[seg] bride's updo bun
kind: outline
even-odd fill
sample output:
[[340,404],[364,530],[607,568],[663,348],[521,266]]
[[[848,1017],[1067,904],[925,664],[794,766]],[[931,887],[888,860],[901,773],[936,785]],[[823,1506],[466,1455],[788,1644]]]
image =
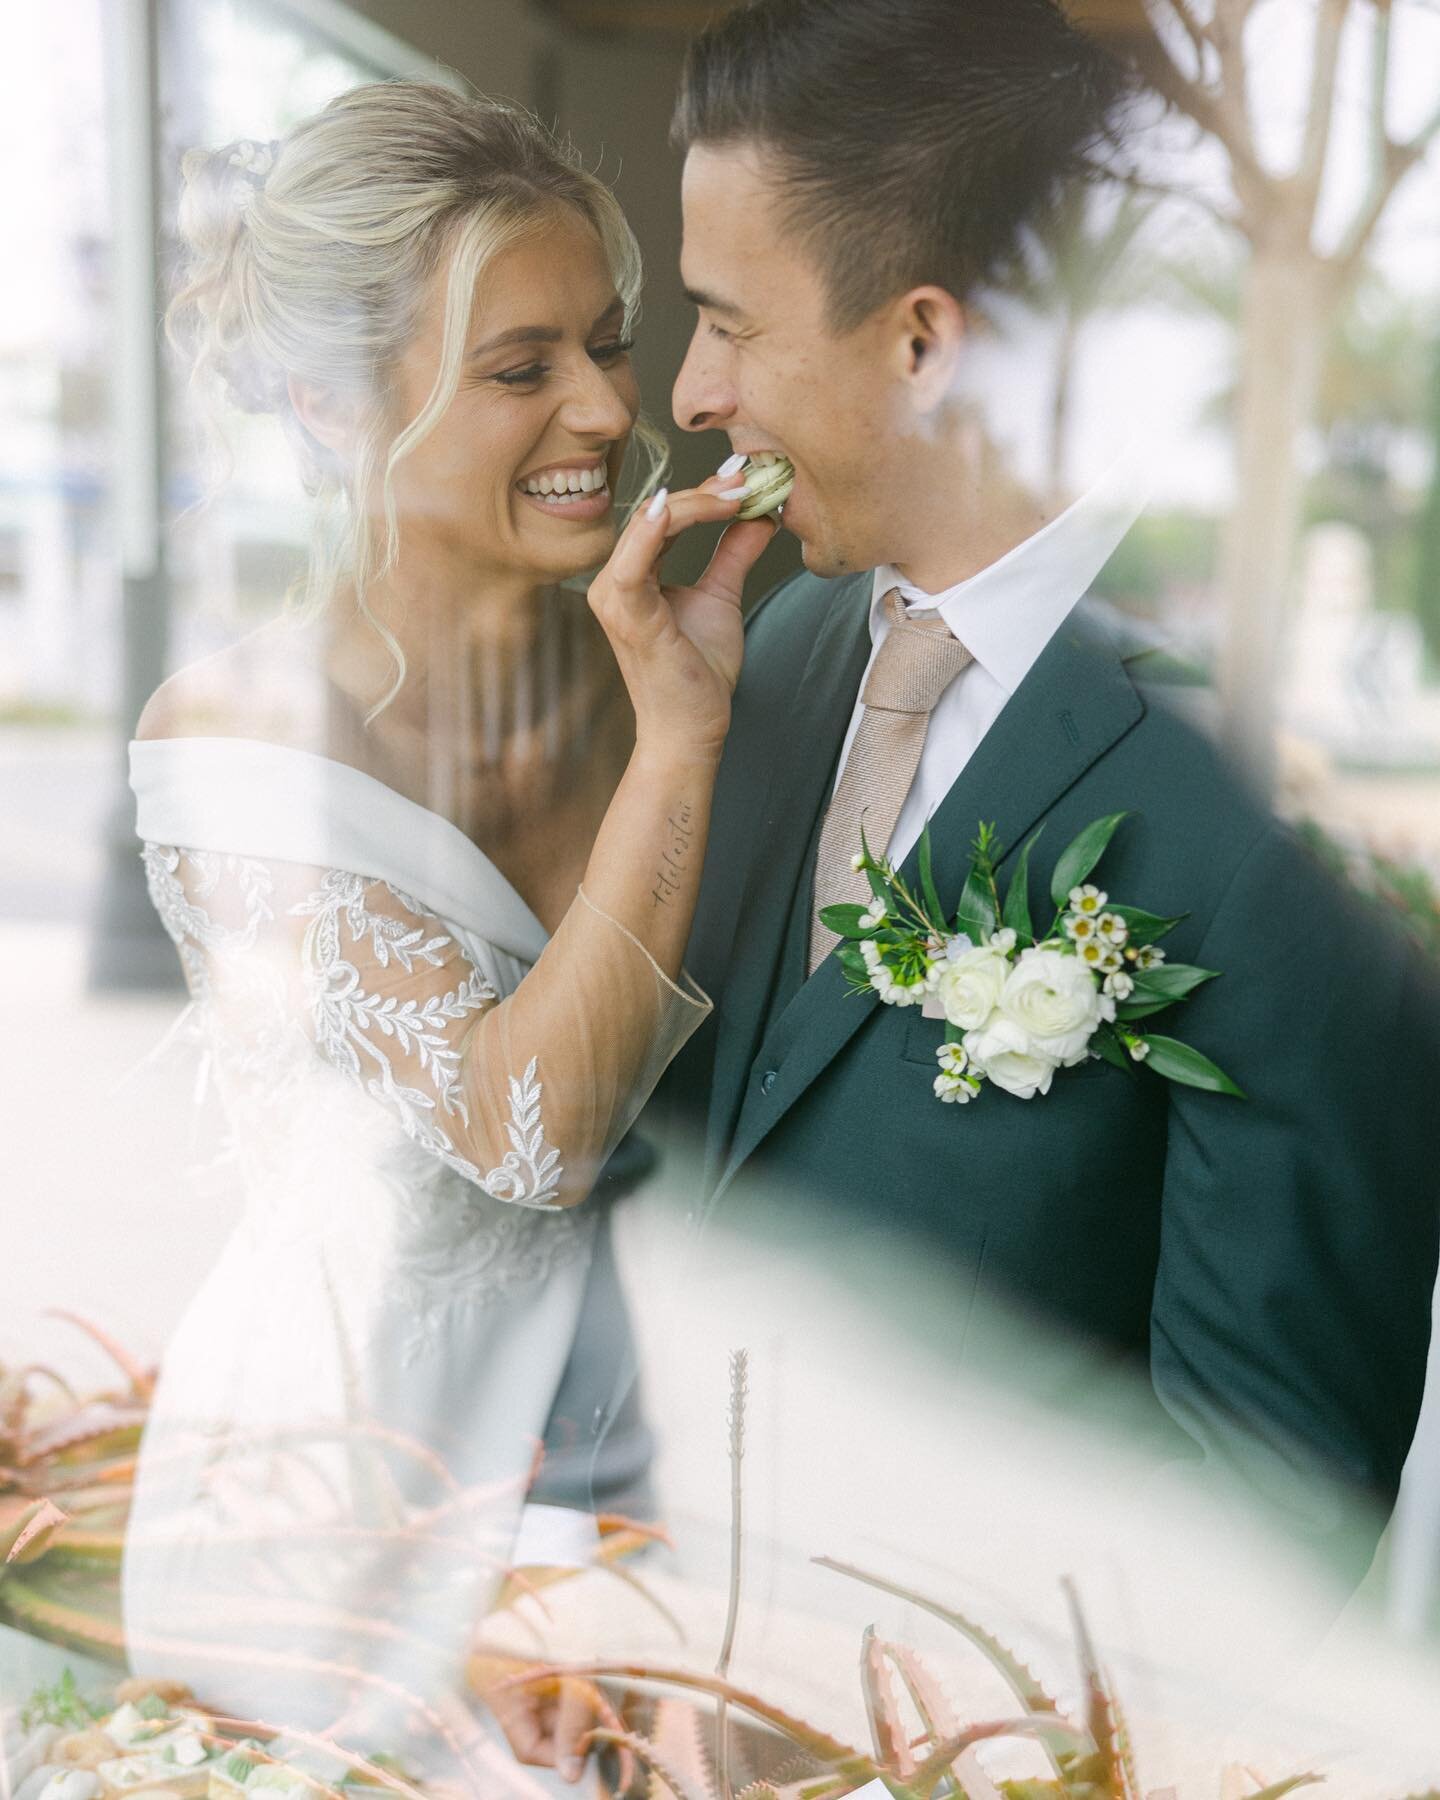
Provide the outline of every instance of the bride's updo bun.
[[215,150],[192,150],[183,158],[178,230],[185,253],[186,282],[171,306],[166,322],[173,342],[189,360],[193,377],[215,379],[229,403],[246,412],[280,412],[286,401],[286,370],[264,350],[264,310],[247,303],[248,275],[240,261],[249,211],[273,165],[278,145],[240,141]]
[[[244,411],[277,414],[296,447],[307,489],[321,502],[305,598],[323,604],[343,577],[353,581],[363,609],[367,587],[395,560],[399,534],[390,479],[397,462],[430,430],[452,400],[459,380],[476,282],[487,263],[560,207],[580,213],[597,231],[630,325],[638,307],[642,265],[635,239],[610,189],[583,167],[576,152],[520,107],[435,85],[397,81],[357,86],[272,144],[243,141],[185,156],[179,218],[182,281],[167,315],[167,331],[198,385]],[[442,355],[435,385],[416,419],[396,422],[387,407],[388,377],[415,332],[428,281],[441,266],[447,268]],[[291,376],[351,400],[364,424],[344,465],[305,431],[287,399]],[[360,497],[380,492],[386,528],[380,543]],[[637,427],[636,437],[652,462],[664,444],[652,430]]]

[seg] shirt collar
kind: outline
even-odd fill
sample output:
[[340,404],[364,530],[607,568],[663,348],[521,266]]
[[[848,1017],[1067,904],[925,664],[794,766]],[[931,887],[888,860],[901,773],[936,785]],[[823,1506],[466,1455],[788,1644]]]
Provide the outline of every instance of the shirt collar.
[[937,594],[927,594],[910,583],[890,564],[874,570],[870,622],[871,640],[877,643],[888,627],[881,602],[897,586],[908,611],[936,610],[981,666],[1008,693],[1013,693],[1074,606],[1082,599],[1143,510],[1149,493],[1140,456],[1133,452],[1119,458],[1098,482],[1059,516],[983,570]]

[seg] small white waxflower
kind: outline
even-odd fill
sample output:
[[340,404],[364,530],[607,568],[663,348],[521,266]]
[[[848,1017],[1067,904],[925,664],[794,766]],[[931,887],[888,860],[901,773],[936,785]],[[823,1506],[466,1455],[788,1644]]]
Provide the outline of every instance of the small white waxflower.
[[872,929],[883,923],[887,916],[887,909],[884,901],[876,897],[871,903],[869,909],[861,914],[858,923],[862,929]]
[[879,967],[881,960],[881,949],[871,938],[860,941],[860,952],[867,966],[872,972]]
[[1132,1061],[1142,1062],[1149,1056],[1151,1046],[1145,1038],[1135,1038],[1127,1045]]
[[1063,927],[1066,934],[1073,942],[1080,943],[1088,942],[1096,935],[1096,921],[1087,915],[1072,913],[1067,915],[1063,921]]
[[1017,941],[1017,932],[1012,928],[1005,927],[991,934],[988,946],[1008,957],[1015,948]]
[[1112,912],[1107,912],[1100,915],[1095,922],[1095,929],[1098,936],[1115,945],[1122,946],[1128,938],[1128,926],[1120,915]]
[[937,1047],[936,1056],[942,1072],[948,1076],[957,1077],[965,1073],[969,1062],[968,1055],[961,1044],[947,1042]]
[[858,873],[864,870],[866,862],[865,852],[861,851],[855,853],[851,859],[851,867],[853,871]]
[[1134,991],[1134,983],[1132,977],[1121,970],[1107,974],[1103,986],[1103,991],[1118,1000],[1128,999]]
[[964,1077],[941,1074],[935,1078],[933,1089],[937,1097],[943,1102],[955,1104],[968,1103],[979,1091],[978,1084]]
[[1164,962],[1166,953],[1159,945],[1147,945],[1139,948],[1136,957],[1136,967],[1142,970],[1152,968]]
[[1102,957],[1098,967],[1105,975],[1110,976],[1117,974],[1123,969],[1124,963],[1123,956],[1120,950],[1112,945],[1105,947]]
[[1101,969],[1108,953],[1107,946],[1094,937],[1078,945],[1075,954],[1078,960],[1090,969]]
[[1087,884],[1071,889],[1068,898],[1068,903],[1071,910],[1082,915],[1091,916],[1098,914],[1107,902],[1108,895],[1093,884]]

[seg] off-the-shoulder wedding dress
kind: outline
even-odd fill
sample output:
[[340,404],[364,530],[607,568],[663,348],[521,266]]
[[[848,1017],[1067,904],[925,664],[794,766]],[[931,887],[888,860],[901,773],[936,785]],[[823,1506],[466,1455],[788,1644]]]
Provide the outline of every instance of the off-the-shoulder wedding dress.
[[[670,981],[618,924],[613,959],[558,1012],[552,1036],[511,1067],[507,1034],[493,1032],[477,1066],[476,1024],[514,992],[547,945],[546,931],[489,859],[456,826],[354,767],[311,753],[246,739],[186,737],[135,742],[131,766],[150,892],[183,962],[206,1062],[221,1096],[245,1197],[241,1223],[190,1305],[166,1354],[142,1455],[124,1575],[125,1627],[136,1669],[183,1678],[229,1712],[273,1723],[325,1727],[345,1708],[370,1750],[405,1721],[438,1731],[431,1712],[457,1685],[471,1628],[510,1553],[544,1425],[575,1333],[595,1226],[589,1208],[557,1205],[570,1148],[551,1117],[607,1148],[623,1134],[662,1070],[708,1009],[704,997]],[[617,1082],[606,1017],[644,1018],[650,1042],[638,1081]],[[625,984],[624,1007],[607,1007],[607,985]]]

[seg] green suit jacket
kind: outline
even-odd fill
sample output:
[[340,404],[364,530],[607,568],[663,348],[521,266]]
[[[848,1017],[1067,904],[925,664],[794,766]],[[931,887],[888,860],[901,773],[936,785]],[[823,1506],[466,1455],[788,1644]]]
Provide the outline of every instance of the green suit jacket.
[[[1166,941],[1168,956],[1223,972],[1157,1023],[1213,1057],[1250,1096],[1241,1102],[1095,1062],[1058,1074],[1048,1096],[1025,1102],[992,1088],[967,1107],[941,1105],[931,1092],[942,1022],[850,994],[834,957],[804,977],[817,834],[869,650],[869,573],[833,582],[802,574],[775,591],[752,615],[688,965],[717,1008],[671,1072],[667,1092],[700,1131],[706,1215],[744,1221],[747,1196],[812,1195],[837,1234],[912,1240],[929,1264],[953,1258],[958,1293],[999,1297],[1049,1321],[1080,1351],[1144,1365],[1161,1434],[1203,1460],[1244,1467],[1252,1484],[1302,1494],[1316,1466],[1385,1503],[1393,1499],[1423,1392],[1440,1214],[1440,982],[1405,938],[1333,882],[1292,834],[1257,806],[1208,741],[1144,677],[1164,659],[1127,651],[1081,607],[1049,643],[930,821],[936,884],[945,905],[958,901],[978,820],[991,820],[1011,852],[1043,822],[1030,874],[1037,907],[1061,849],[1097,816],[1129,810],[1099,874],[1114,897],[1183,922]],[[1319,1538],[1341,1529],[1328,1512],[1308,1522]]]

